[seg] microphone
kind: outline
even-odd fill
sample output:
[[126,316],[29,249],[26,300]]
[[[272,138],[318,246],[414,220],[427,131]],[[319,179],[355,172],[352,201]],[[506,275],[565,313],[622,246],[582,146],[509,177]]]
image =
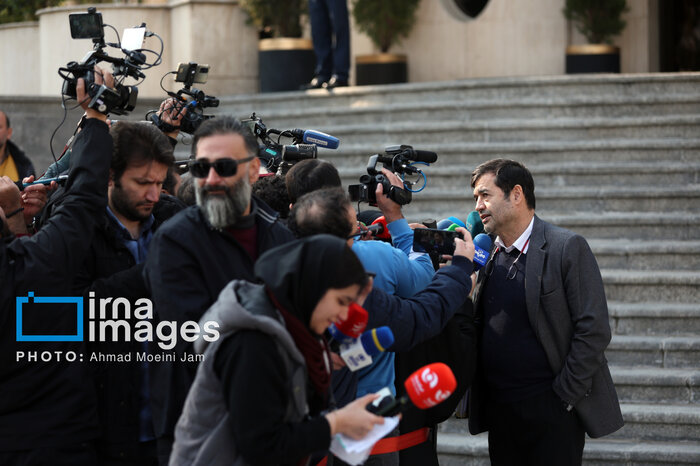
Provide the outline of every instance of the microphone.
[[380,223],[376,223],[378,224],[371,224],[371,225],[367,227],[367,231],[373,236],[378,236],[383,234],[385,230],[384,225]]
[[363,333],[358,339],[351,343],[340,345],[340,356],[345,361],[347,368],[353,372],[368,366],[372,363],[372,357],[385,350],[393,344],[394,340],[393,332],[386,325]]
[[412,160],[427,163],[432,163],[436,162],[438,157],[436,153],[431,151],[419,150],[413,150],[413,148],[410,152],[409,158]]
[[492,244],[492,240],[488,235],[484,233],[479,233],[473,240],[475,248],[475,253],[473,262],[474,264],[474,271],[477,271],[487,263],[489,257]]
[[466,228],[470,233],[473,239],[478,235],[484,232],[484,227],[481,219],[477,211],[473,211],[467,216],[466,223]]
[[457,387],[457,382],[450,368],[445,363],[437,362],[422,367],[409,376],[404,383],[407,394],[399,398],[395,398],[389,395],[370,404],[366,409],[380,416],[394,416],[406,409],[410,400],[418,409],[428,409],[448,399]]
[[373,228],[378,230],[378,232],[373,234],[374,237],[381,240],[385,240],[392,239],[388,229],[386,220],[384,216],[380,216],[372,222],[368,229],[372,230]]
[[320,147],[331,149],[337,149],[339,145],[339,139],[329,134],[314,130],[293,129],[291,132],[295,138],[302,140],[305,144],[314,144]]
[[335,342],[342,344],[347,343],[351,343],[359,337],[365,329],[368,321],[368,314],[366,310],[356,303],[350,303],[347,319],[341,321],[336,324],[332,324],[328,329],[331,337]]
[[441,220],[437,223],[437,229],[445,230],[449,228],[451,225],[455,224],[459,226],[460,227],[465,227],[465,224],[461,220],[456,217],[452,216],[449,217]]
[[65,184],[68,178],[68,175],[60,175],[53,178],[41,178],[35,181],[28,183],[24,183],[21,181],[16,181],[15,184],[21,192],[27,187],[33,185],[41,184],[46,185],[50,185],[54,181],[61,185]]

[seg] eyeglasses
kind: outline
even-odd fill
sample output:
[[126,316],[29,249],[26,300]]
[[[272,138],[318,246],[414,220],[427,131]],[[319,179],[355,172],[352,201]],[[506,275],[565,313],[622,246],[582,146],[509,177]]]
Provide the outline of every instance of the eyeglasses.
[[357,241],[361,239],[363,235],[365,235],[369,231],[366,225],[362,222],[358,221],[357,226],[358,230],[354,233],[346,237],[346,239],[353,239]]
[[238,160],[229,158],[221,159],[211,162],[204,160],[191,160],[188,164],[189,170],[192,175],[197,178],[206,178],[212,166],[218,175],[224,177],[229,177],[236,174],[238,165],[249,162],[255,158],[255,156],[251,156],[246,158]]
[[[506,274],[506,280],[512,280],[516,277],[518,270],[516,265],[523,253],[522,249],[517,257],[510,266]],[[497,254],[500,250],[500,248],[498,248],[491,257],[485,268],[485,276],[490,277],[493,271],[494,267],[494,259]]]

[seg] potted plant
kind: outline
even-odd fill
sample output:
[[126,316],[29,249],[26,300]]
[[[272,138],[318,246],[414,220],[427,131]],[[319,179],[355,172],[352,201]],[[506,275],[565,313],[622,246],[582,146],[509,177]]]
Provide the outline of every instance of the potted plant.
[[627,23],[622,18],[622,14],[628,10],[626,0],[566,0],[563,12],[565,18],[573,23],[579,32],[587,38],[589,44],[581,45],[571,45],[566,48],[566,73],[611,72],[620,73],[620,52],[618,47],[612,45],[612,38],[620,34]]
[[393,54],[388,53],[391,46],[399,42],[401,38],[407,37],[411,30],[415,21],[415,13],[421,0],[352,0],[353,16],[356,28],[367,35],[380,53],[376,54],[357,56],[355,72],[357,85],[383,84],[403,82],[407,82],[407,60],[405,55]]
[[302,38],[301,17],[307,13],[307,0],[240,0],[240,6],[249,14],[249,24],[253,24],[258,30],[260,39],[259,44],[259,70],[260,92],[268,92],[298,90],[301,85],[309,82],[313,76],[315,64],[315,57],[311,40]]

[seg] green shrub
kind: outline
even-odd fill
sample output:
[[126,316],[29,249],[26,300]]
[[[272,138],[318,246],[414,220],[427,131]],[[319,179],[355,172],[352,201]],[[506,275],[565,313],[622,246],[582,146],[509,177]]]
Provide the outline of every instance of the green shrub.
[[588,41],[593,44],[606,43],[611,43],[613,37],[619,35],[627,24],[622,19],[622,14],[628,10],[626,0],[566,0],[563,12],[565,18],[571,21],[575,24],[578,31],[585,36]]
[[302,31],[300,17],[307,12],[307,0],[241,0],[240,5],[249,14],[249,23],[255,26],[260,33],[261,37],[301,37]]
[[398,43],[401,38],[407,37],[411,30],[415,21],[415,13],[421,0],[353,0],[352,4],[353,8],[352,12],[357,29],[367,35],[373,43],[382,53],[386,53],[392,45]]

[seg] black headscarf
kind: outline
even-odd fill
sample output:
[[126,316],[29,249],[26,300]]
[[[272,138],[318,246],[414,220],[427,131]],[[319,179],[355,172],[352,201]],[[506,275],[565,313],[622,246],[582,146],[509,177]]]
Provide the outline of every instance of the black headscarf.
[[[354,283],[361,283],[365,276],[361,264],[351,251],[348,255],[346,242],[338,237],[324,234],[305,238],[270,249],[259,258],[255,265],[255,276],[266,284],[267,289],[286,310],[297,318],[308,328],[313,310],[329,288],[342,288]],[[362,275],[358,277],[357,264]]]
[[318,397],[318,403],[314,401],[309,404],[319,410],[327,407],[331,374],[330,351],[324,338],[310,329],[311,316],[318,303],[330,288],[340,289],[355,284],[363,285],[366,279],[361,263],[342,239],[329,235],[316,235],[277,247],[268,251],[260,257],[255,266],[255,275],[265,283],[268,295],[283,317],[285,326],[305,360],[308,375]]

